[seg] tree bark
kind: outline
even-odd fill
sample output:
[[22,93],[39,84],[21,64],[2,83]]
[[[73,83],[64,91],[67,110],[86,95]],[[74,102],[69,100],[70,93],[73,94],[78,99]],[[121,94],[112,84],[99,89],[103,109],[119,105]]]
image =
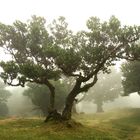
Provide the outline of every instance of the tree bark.
[[54,111],[55,101],[55,87],[54,87],[52,83],[51,85],[51,83],[46,77],[44,78],[43,78],[39,80],[35,80],[36,83],[40,84],[44,84],[49,88],[50,94],[50,102],[48,110],[50,110],[52,112],[53,109]]
[[[64,109],[62,115],[63,120],[70,120],[72,115],[72,109],[74,98],[72,96],[68,96],[66,100],[66,104]],[[71,95],[71,94],[70,93],[70,95]]]
[[48,111],[52,112],[54,110],[55,102],[55,88],[47,79],[46,84],[48,87],[50,91],[50,105],[48,109]]
[[97,78],[97,74],[96,74],[93,79],[93,81],[89,83],[84,85],[84,86],[81,87],[82,81],[83,83],[83,79],[79,78],[77,79],[74,87],[67,97],[66,100],[65,107],[62,113],[62,119],[65,120],[70,120],[72,115],[72,109],[73,103],[75,99],[75,98],[79,93],[83,92],[87,92],[89,89],[90,88],[96,83],[98,79]]
[[97,105],[97,111],[95,112],[99,113],[104,112],[103,109],[103,103],[101,102],[99,102],[95,105]]
[[79,94],[80,90],[81,82],[80,80],[77,80],[75,85],[71,92],[69,94],[66,99],[65,107],[62,113],[62,119],[65,120],[70,120],[72,115],[72,111],[73,103],[75,99],[75,97]]
[[50,91],[50,103],[48,109],[48,115],[45,120],[46,123],[49,119],[55,119],[58,117],[56,117],[58,113],[57,114],[57,110],[55,110],[54,106],[55,108],[55,87],[47,80],[46,79],[46,84],[48,87]]

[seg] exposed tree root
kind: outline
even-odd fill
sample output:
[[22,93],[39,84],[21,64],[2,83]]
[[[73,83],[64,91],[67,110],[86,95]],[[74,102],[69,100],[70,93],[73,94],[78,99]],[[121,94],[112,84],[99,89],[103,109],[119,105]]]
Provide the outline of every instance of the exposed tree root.
[[54,110],[50,112],[49,113],[44,122],[48,122],[49,120],[58,121],[62,121],[62,117],[60,113],[57,112],[57,110]]
[[62,115],[55,110],[51,112],[49,112],[49,114],[46,118],[44,122],[47,123],[52,123],[52,125],[58,125],[64,128],[75,128],[80,127],[83,125],[79,123],[74,121],[75,120],[69,119],[71,120],[67,120],[63,119]]

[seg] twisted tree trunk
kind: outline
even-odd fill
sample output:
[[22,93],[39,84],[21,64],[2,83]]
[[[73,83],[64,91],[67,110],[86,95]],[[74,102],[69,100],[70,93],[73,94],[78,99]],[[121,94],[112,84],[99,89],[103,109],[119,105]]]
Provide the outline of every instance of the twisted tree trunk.
[[73,103],[75,99],[75,97],[79,94],[80,90],[79,90],[81,85],[81,81],[77,80],[75,85],[71,92],[69,93],[66,99],[65,107],[62,113],[62,119],[65,120],[70,120],[72,115],[72,111]]
[[74,87],[67,97],[66,100],[65,107],[62,113],[62,119],[65,120],[70,120],[72,115],[72,109],[73,103],[75,99],[75,98],[79,93],[83,92],[87,92],[89,89],[90,88],[96,83],[98,79],[97,80],[97,76],[95,73],[95,75],[92,82],[89,83],[84,85],[84,86],[81,87],[82,82],[85,82],[85,79],[80,79],[80,78],[76,80],[75,86]]
[[48,115],[45,120],[45,122],[46,122],[51,119],[55,120],[55,119],[59,118],[58,115],[59,117],[59,113],[56,112],[58,111],[54,108],[55,106],[55,88],[47,79],[46,84],[48,87],[50,91],[50,103],[48,109]]
[[73,104],[75,97],[74,98],[75,93],[71,92],[71,95],[70,93],[66,100],[66,104],[64,109],[62,113],[62,119],[65,120],[70,120],[72,115],[72,110]]

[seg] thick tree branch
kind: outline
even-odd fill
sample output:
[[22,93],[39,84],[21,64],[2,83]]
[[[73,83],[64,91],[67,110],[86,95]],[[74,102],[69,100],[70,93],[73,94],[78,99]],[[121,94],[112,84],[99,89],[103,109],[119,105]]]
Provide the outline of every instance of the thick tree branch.
[[8,85],[13,86],[20,86],[24,87],[25,86],[20,83],[20,82],[16,84],[14,84],[10,82],[6,82]]
[[92,82],[85,85],[81,88],[80,87],[79,93],[82,92],[87,92],[89,89],[90,88],[96,83],[98,79],[97,78],[97,73],[94,77]]
[[[82,77],[81,81],[82,79],[82,82],[84,82],[88,81],[91,77],[92,79],[93,75],[97,74],[104,65],[109,58],[115,53],[116,53],[116,51],[122,47],[123,47],[123,44],[120,44],[120,45],[116,47],[112,50],[111,51],[108,56],[105,57],[102,61],[102,62],[97,65],[95,69],[94,67],[95,70],[92,72],[86,77]],[[112,47],[113,47],[113,46],[112,45]]]
[[76,99],[76,104],[78,104],[80,102],[85,98],[86,94],[85,92],[82,97],[80,99]]
[[20,86],[24,87],[25,85],[25,81],[28,82],[35,82],[33,80],[27,79],[23,82],[22,83],[19,79],[18,83],[14,84],[13,83],[12,79],[10,82],[6,81],[7,84],[11,86]]
[[75,77],[84,77],[80,74],[82,73],[76,74],[72,73],[68,73],[63,67],[59,66],[61,70],[62,70],[65,75]]

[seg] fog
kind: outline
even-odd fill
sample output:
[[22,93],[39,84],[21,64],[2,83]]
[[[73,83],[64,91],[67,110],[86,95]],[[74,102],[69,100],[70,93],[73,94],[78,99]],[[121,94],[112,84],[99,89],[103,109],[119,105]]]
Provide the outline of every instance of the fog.
[[[42,116],[41,110],[35,110],[36,106],[34,105],[33,104],[29,98],[23,95],[23,90],[24,92],[25,88],[18,87],[14,88],[16,87],[12,88],[8,88],[12,94],[12,95],[8,100],[7,104],[9,109],[9,116],[14,117],[18,117],[22,116],[23,117],[38,116]],[[126,108],[140,108],[140,97],[137,93],[133,93],[128,96],[119,96],[119,98],[115,99],[113,102],[109,101],[106,103],[104,103],[103,107],[105,112],[115,109]],[[83,100],[81,102],[76,105],[77,112],[80,113],[85,113],[87,114],[96,113],[96,104],[93,104],[95,103]]]
[[7,105],[9,109],[9,116],[17,117],[22,116],[32,116],[34,113],[33,109],[36,107],[34,106],[29,98],[25,96],[23,96],[23,90],[24,92],[25,88],[18,87],[14,88],[10,87],[8,89],[11,93],[12,96],[8,99],[7,104]]
[[[133,93],[128,96],[121,96],[123,89],[121,84],[122,80],[122,74],[120,71],[119,66],[121,65],[118,65],[116,69],[116,67],[111,67],[111,71],[113,71],[109,74],[102,74],[102,73],[98,76],[98,80],[96,84],[86,93],[83,94],[84,95],[85,94],[85,96],[81,101],[76,104],[76,109],[77,113],[84,113],[88,114],[95,113],[97,112],[98,102],[101,102],[104,113],[105,112],[116,109],[125,108],[140,108],[140,97],[137,93]],[[26,95],[31,93],[31,96],[26,96],[22,93],[30,87],[25,86],[24,88],[20,87],[5,86],[7,90],[10,91],[11,95],[6,102],[9,110],[8,116],[13,117],[24,117],[39,116],[43,116],[43,112],[44,111],[39,108],[40,107],[38,103],[36,105],[30,97],[33,96],[35,97],[35,94],[40,94],[39,92],[49,92],[43,87],[42,91],[41,90],[39,86],[38,89],[35,89],[37,85],[30,85],[31,88],[36,90],[29,90]],[[60,92],[56,97],[56,98],[59,96],[63,96],[63,98],[61,97],[59,102],[57,101],[55,106],[59,106],[60,102],[63,102],[64,102],[65,95],[63,92],[64,95],[60,95],[61,91],[64,92],[63,87],[59,87],[59,85],[58,85]],[[45,103],[50,101],[47,99],[45,94],[40,95],[45,99]],[[41,102],[44,102],[40,96],[36,96],[36,100],[38,98],[40,99],[35,101],[38,102],[41,100]],[[43,104],[43,105],[46,110],[48,104]],[[76,98],[80,98],[80,96]],[[64,103],[63,103],[63,107],[64,107]]]
[[[105,112],[108,111],[115,109],[128,108],[140,108],[140,96],[136,93],[134,93],[128,96],[123,96],[123,97],[121,96],[113,101],[113,102],[104,103],[104,107],[103,107]],[[96,113],[96,104],[92,103],[93,102],[81,101],[77,106],[77,110],[80,114],[81,112],[88,113]]]

